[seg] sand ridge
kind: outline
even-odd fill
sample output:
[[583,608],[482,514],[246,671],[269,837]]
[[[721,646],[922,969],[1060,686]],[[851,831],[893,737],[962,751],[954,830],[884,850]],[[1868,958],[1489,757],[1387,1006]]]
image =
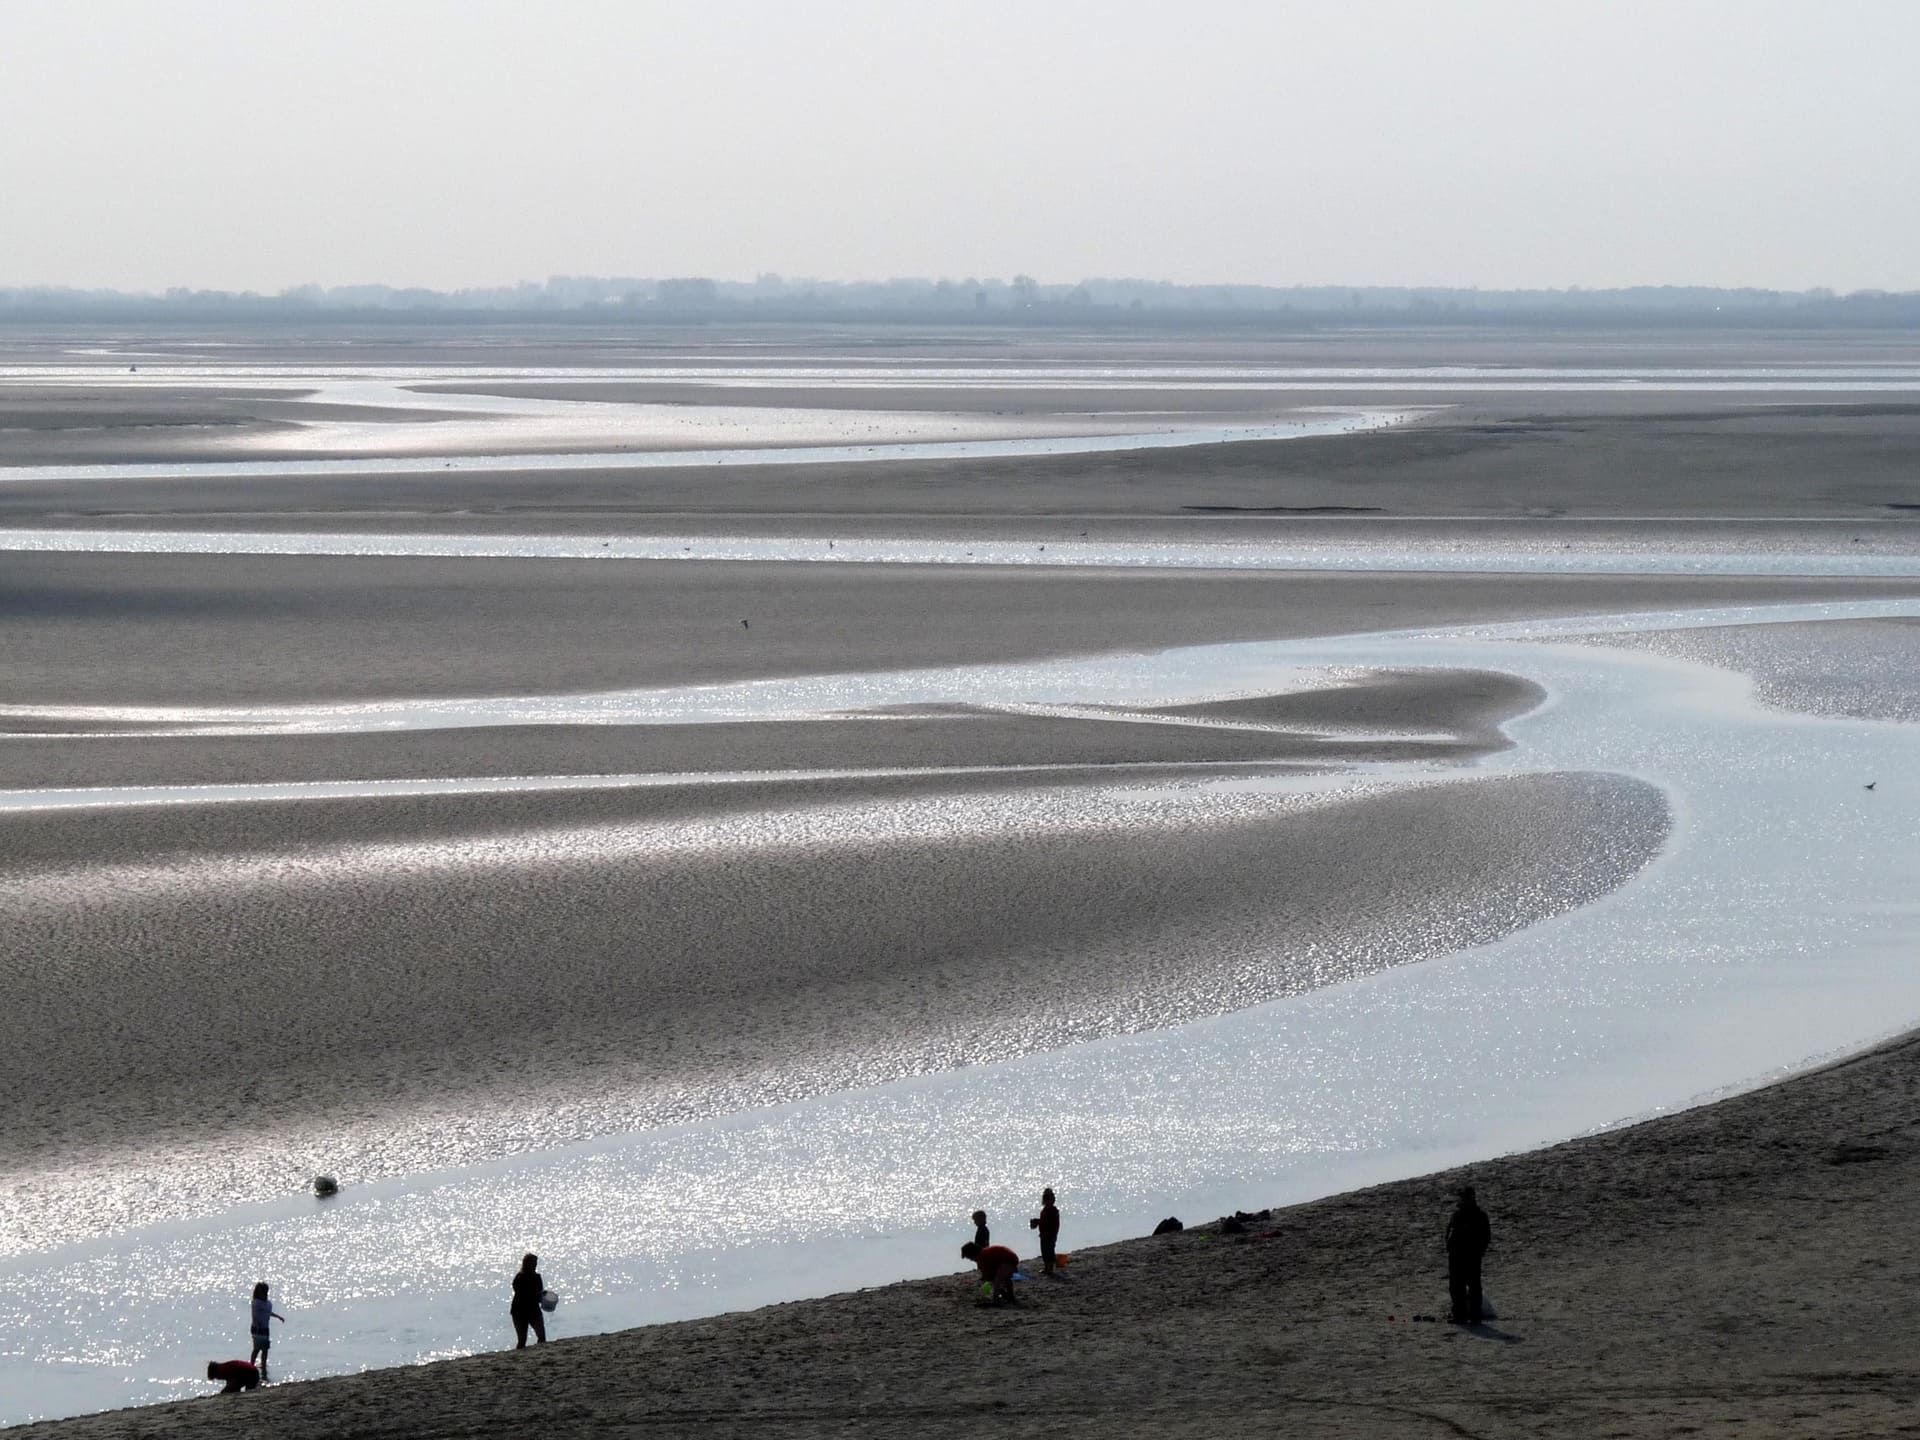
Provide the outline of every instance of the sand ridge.
[[[5,1142],[8,1249],[64,1228],[77,1234],[297,1191],[316,1162],[355,1182],[405,1167],[442,1168],[600,1133],[670,1123],[1193,1019],[1483,942],[1614,889],[1657,851],[1665,835],[1665,802],[1653,788],[1613,776],[1543,775],[1295,797],[1098,789],[917,795],[636,821],[616,794],[505,797],[490,803],[521,820],[462,838],[455,819],[488,801],[367,801],[227,807],[198,818],[153,811],[49,813],[36,829],[85,864],[14,871],[0,956],[19,1030],[0,1062],[12,1116]],[[166,853],[168,832],[217,825],[217,851]],[[385,809],[399,824],[385,841],[366,838],[367,817]],[[451,1105],[479,1119],[452,1131],[437,1118]]]

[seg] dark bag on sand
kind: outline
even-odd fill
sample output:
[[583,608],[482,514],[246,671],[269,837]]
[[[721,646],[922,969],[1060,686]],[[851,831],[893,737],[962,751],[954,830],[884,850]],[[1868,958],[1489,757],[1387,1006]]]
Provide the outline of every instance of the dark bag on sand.
[[1185,1228],[1180,1220],[1176,1217],[1169,1217],[1164,1219],[1157,1225],[1152,1233],[1156,1236],[1166,1234],[1180,1232]]

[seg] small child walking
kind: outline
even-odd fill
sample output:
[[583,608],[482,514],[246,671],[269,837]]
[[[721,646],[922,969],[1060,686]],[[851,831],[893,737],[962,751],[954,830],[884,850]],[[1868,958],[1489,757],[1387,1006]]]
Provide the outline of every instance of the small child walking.
[[269,1285],[265,1282],[257,1282],[253,1289],[251,1307],[251,1332],[252,1350],[249,1357],[250,1362],[257,1361],[261,1377],[265,1379],[271,1342],[270,1320],[284,1321],[284,1317],[273,1310],[269,1297]]

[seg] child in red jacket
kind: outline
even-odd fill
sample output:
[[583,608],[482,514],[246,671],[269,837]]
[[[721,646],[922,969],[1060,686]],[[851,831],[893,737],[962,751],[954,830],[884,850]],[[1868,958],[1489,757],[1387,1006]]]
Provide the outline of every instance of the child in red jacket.
[[962,1257],[975,1262],[982,1278],[991,1283],[993,1303],[1016,1304],[1012,1286],[1013,1275],[1018,1267],[1018,1257],[1014,1251],[1003,1245],[980,1246],[973,1242],[969,1242],[961,1247]]
[[255,1389],[260,1385],[260,1374],[258,1369],[248,1361],[230,1360],[225,1362],[210,1362],[207,1367],[207,1380],[224,1382],[223,1394]]

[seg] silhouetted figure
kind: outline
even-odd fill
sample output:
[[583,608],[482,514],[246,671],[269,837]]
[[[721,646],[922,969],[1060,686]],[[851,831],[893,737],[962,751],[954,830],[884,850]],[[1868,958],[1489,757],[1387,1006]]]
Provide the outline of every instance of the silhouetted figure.
[[1012,1286],[1013,1276],[1018,1267],[1018,1255],[1008,1247],[999,1245],[980,1246],[970,1242],[961,1247],[962,1257],[974,1261],[983,1280],[991,1283],[993,1303],[1016,1304]]
[[985,1249],[991,1244],[991,1240],[987,1214],[984,1210],[975,1210],[970,1217],[975,1227],[973,1243],[981,1249]]
[[1055,1249],[1060,1225],[1060,1214],[1055,1202],[1055,1195],[1051,1188],[1045,1188],[1042,1193],[1040,1215],[1030,1219],[1030,1227],[1038,1230],[1044,1274],[1052,1277],[1056,1269]]
[[270,1324],[272,1320],[284,1321],[284,1317],[275,1312],[269,1299],[269,1285],[265,1282],[257,1282],[252,1291],[250,1326],[252,1348],[248,1361],[257,1361],[262,1379],[265,1378],[271,1341]]
[[1482,1320],[1482,1262],[1491,1240],[1490,1223],[1485,1212],[1478,1206],[1474,1189],[1469,1186],[1460,1191],[1457,1205],[1446,1226],[1445,1237],[1448,1259],[1449,1285],[1452,1319],[1460,1324],[1479,1324]]
[[224,1362],[209,1362],[206,1375],[209,1381],[224,1382],[224,1388],[220,1393],[226,1394],[255,1389],[260,1385],[260,1371],[249,1361],[232,1360]]
[[513,1276],[510,1315],[517,1337],[516,1349],[526,1348],[528,1329],[532,1329],[538,1343],[545,1344],[546,1338],[541,1302],[546,1285],[537,1269],[538,1260],[536,1254],[528,1253],[523,1258],[520,1270]]

